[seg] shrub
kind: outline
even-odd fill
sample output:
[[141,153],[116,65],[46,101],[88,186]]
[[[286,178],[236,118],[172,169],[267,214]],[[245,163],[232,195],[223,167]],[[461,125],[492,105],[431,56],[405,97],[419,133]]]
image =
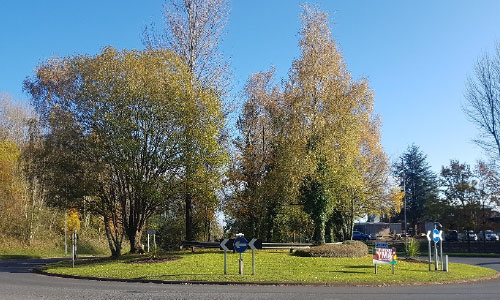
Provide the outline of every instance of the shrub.
[[409,240],[407,253],[408,257],[412,258],[418,255],[419,251],[419,245],[418,241],[414,238],[410,238]]
[[303,249],[295,251],[294,255],[305,257],[334,257],[338,258],[345,257],[362,257],[368,255],[368,248],[366,244],[362,242],[358,241],[352,241],[348,240],[350,241],[345,241],[341,244],[324,244],[319,246],[315,246],[308,249]]

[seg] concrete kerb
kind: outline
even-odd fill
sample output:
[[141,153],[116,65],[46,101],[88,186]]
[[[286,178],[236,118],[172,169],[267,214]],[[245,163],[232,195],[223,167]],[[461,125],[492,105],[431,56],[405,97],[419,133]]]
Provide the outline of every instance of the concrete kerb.
[[343,287],[347,286],[364,287],[377,287],[400,286],[420,286],[439,285],[458,284],[483,282],[500,279],[500,273],[498,272],[492,276],[484,278],[476,278],[465,280],[459,280],[440,282],[433,282],[427,283],[423,282],[411,283],[382,283],[378,282],[368,283],[361,283],[357,282],[349,283],[336,283],[320,282],[316,283],[306,282],[255,282],[233,281],[196,281],[143,279],[132,279],[110,278],[83,276],[63,274],[49,273],[36,267],[32,272],[43,275],[62,278],[90,280],[112,282],[139,283],[169,284],[186,285],[230,285],[253,286],[310,286]]

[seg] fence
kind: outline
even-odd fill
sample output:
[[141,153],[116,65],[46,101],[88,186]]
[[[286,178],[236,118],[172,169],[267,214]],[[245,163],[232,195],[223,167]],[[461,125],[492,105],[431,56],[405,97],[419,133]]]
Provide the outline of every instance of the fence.
[[[262,249],[290,249],[290,251],[297,249],[309,248],[314,245],[311,243],[268,243],[262,242]],[[181,248],[191,248],[192,252],[196,248],[215,248],[219,249],[221,243],[217,241],[211,242],[186,241],[182,241]]]

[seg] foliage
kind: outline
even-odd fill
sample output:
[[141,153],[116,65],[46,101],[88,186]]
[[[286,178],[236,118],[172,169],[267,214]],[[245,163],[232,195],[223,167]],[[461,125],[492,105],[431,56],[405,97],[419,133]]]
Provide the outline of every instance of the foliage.
[[277,216],[284,213],[284,207],[291,205],[301,205],[314,225],[313,239],[318,243],[325,243],[325,232],[340,232],[339,239],[350,239],[355,218],[389,207],[387,193],[388,164],[380,143],[379,120],[373,113],[373,96],[366,80],[354,81],[349,73],[330,31],[327,14],[314,7],[304,6],[299,44],[302,55],[293,62],[288,81],[281,88],[273,84],[274,69],[251,75],[245,87],[245,101],[242,114],[238,122],[240,137],[235,141],[239,151],[232,174],[233,192],[225,204],[230,217],[229,224],[270,239],[281,236],[275,229],[274,222]]
[[80,231],[81,223],[80,219],[81,217],[80,213],[75,209],[69,209],[67,213],[67,229],[69,233],[75,233],[79,231]]
[[307,257],[335,257],[339,258],[346,257],[363,257],[368,255],[368,248],[366,244],[362,242],[358,241],[353,241],[347,240],[340,244],[325,244],[317,246],[312,247],[309,249],[300,249],[295,251],[294,254],[298,256]]
[[[87,172],[80,174],[85,184],[85,198],[89,208],[104,217],[106,232],[113,255],[120,255],[122,235],[126,234],[130,242],[132,252],[138,251],[143,229],[148,219],[169,201],[176,201],[176,194],[182,188],[186,187],[193,191],[194,196],[213,202],[214,188],[218,183],[218,174],[223,161],[223,154],[217,143],[218,131],[222,123],[219,100],[212,90],[200,87],[180,58],[167,50],[119,51],[112,48],[104,48],[102,53],[94,56],[77,56],[47,61],[38,67],[35,77],[26,80],[25,87],[31,94],[49,135],[58,133],[57,127],[50,123],[50,116],[59,110],[72,121],[77,134],[64,136],[70,137],[74,144],[82,144],[87,153],[81,153],[79,161],[84,165]],[[65,149],[73,154],[80,147]],[[69,132],[62,130],[61,135]]]
[[[166,2],[163,16],[165,26],[158,32],[155,27],[154,23],[144,31],[144,41],[148,49],[166,49],[175,53],[182,59],[193,78],[202,88],[211,90],[213,95],[201,100],[206,103],[213,102],[214,95],[219,106],[220,97],[226,93],[229,85],[228,66],[218,48],[229,13],[229,0],[170,0]],[[216,223],[215,212],[218,205],[218,199],[213,190],[218,189],[220,176],[218,168],[221,164],[214,165],[214,160],[225,160],[217,145],[212,145],[212,158],[206,153],[201,153],[198,149],[204,146],[196,144],[198,137],[192,135],[189,129],[201,127],[208,121],[201,118],[191,118],[192,124],[185,123],[183,150],[183,179],[178,191],[183,199],[185,207],[185,240],[209,239],[211,226]],[[220,115],[208,122],[217,122],[217,138],[221,141],[227,140],[227,135],[224,126]],[[222,112],[221,107],[217,107],[217,112],[210,112],[217,114]]]
[[441,172],[444,200],[449,207],[455,208],[452,212],[452,218],[455,219],[451,225],[454,228],[465,230],[473,229],[477,227],[476,218],[476,211],[475,206],[477,203],[477,188],[476,190],[477,181],[475,180],[473,172],[468,164],[462,163],[456,160],[451,160],[449,166],[443,166]]
[[[422,221],[425,221],[425,205],[427,201],[437,198],[438,191],[437,189],[438,183],[435,174],[430,170],[430,166],[426,160],[426,155],[415,145],[411,145],[401,156],[399,161],[394,162],[393,167],[393,174],[402,184],[404,181],[405,191],[406,209],[407,221],[411,227]],[[400,221],[404,219],[402,210],[399,216]]]
[[[373,265],[371,256],[356,258],[299,257],[285,252],[267,251],[258,251],[255,256],[256,266],[256,275],[251,275],[251,268],[245,267],[245,275],[238,275],[238,264],[239,254],[227,253],[228,275],[223,274],[223,256],[221,252],[201,252],[197,253],[175,252],[168,255],[182,257],[178,260],[156,263],[129,264],[130,260],[138,259],[136,255],[120,259],[93,261],[76,261],[75,268],[71,268],[71,261],[47,266],[45,270],[51,273],[69,274],[98,277],[164,280],[192,280],[230,282],[285,282],[292,283],[296,282],[309,283],[363,283],[368,284],[407,283],[411,284],[445,282],[478,278],[489,278],[496,275],[497,271],[487,268],[463,264],[449,263],[451,272],[429,272],[427,264],[398,261],[396,268],[397,275],[393,276],[390,265],[380,265],[378,275],[373,274]],[[247,262],[251,261],[251,255],[248,251],[243,254],[243,260]]]
[[408,242],[408,244],[407,253],[408,257],[412,258],[416,257],[419,253],[420,245],[418,241],[414,238],[410,238]]

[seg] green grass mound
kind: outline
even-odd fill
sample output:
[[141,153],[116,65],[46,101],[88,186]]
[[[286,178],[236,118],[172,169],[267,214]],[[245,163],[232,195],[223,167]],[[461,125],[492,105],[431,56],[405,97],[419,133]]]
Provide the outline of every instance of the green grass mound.
[[308,257],[331,257],[335,258],[354,257],[362,257],[368,255],[368,248],[366,244],[362,242],[358,241],[345,241],[341,244],[326,244],[312,247],[308,249],[303,249],[295,251],[295,256]]
[[256,273],[252,276],[252,254],[248,251],[242,254],[244,262],[244,275],[238,274],[238,262],[240,257],[239,253],[227,253],[227,275],[224,275],[223,263],[224,257],[222,251],[200,252],[193,253],[184,251],[178,251],[157,256],[153,261],[148,261],[148,255],[126,255],[118,259],[110,259],[78,260],[73,269],[70,261],[66,261],[44,267],[45,271],[51,273],[107,278],[118,278],[148,280],[175,280],[228,282],[325,283],[368,284],[431,283],[482,278],[489,278],[498,273],[494,270],[482,267],[454,263],[450,263],[450,272],[434,271],[429,272],[427,264],[401,260],[395,265],[396,275],[392,274],[391,265],[379,265],[378,274],[374,274],[374,267],[371,256],[353,258],[301,257],[291,254],[287,251],[274,251],[260,250],[255,253]]

